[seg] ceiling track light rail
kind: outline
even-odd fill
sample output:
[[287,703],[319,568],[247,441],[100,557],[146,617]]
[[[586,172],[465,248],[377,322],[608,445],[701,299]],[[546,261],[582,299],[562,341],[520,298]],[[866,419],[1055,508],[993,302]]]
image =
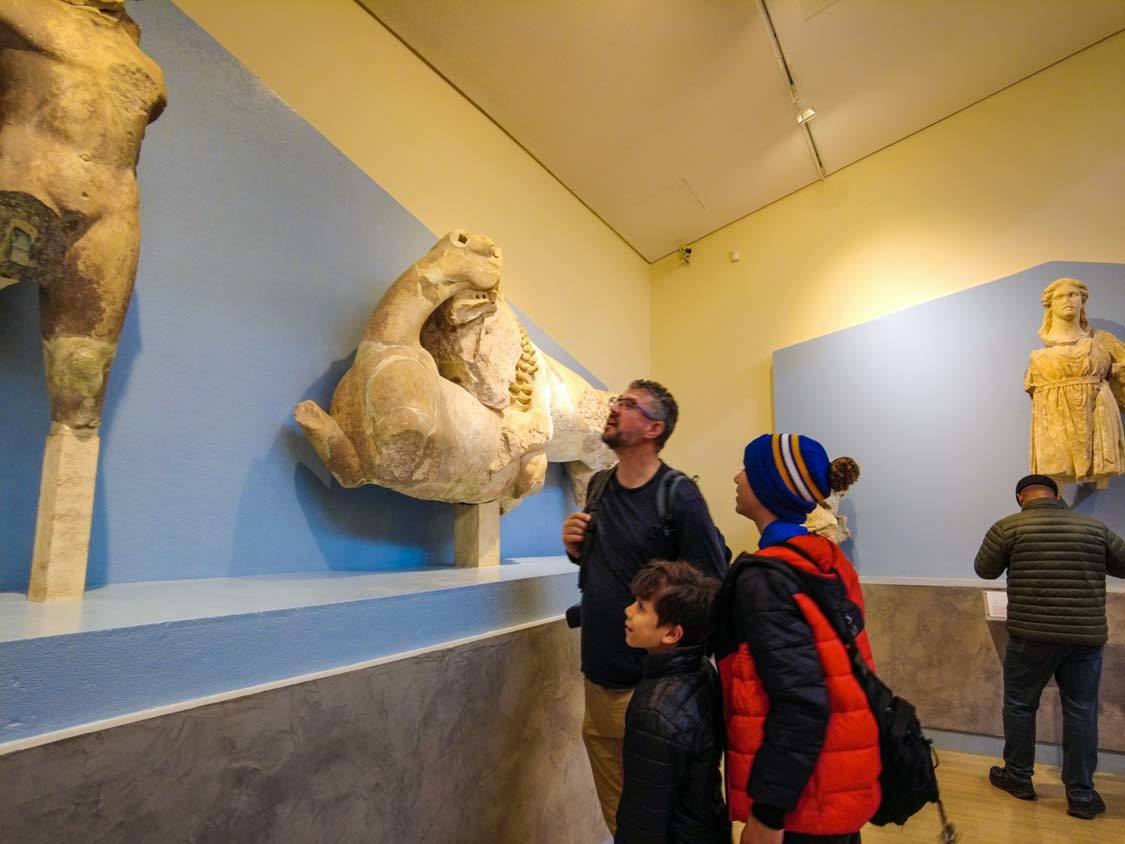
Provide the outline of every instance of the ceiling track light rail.
[[784,77],[794,109],[796,120],[808,148],[819,180],[823,180],[826,175],[821,158],[808,124],[816,115],[815,110],[802,99],[781,45],[765,0],[757,0],[757,5],[779,66]]

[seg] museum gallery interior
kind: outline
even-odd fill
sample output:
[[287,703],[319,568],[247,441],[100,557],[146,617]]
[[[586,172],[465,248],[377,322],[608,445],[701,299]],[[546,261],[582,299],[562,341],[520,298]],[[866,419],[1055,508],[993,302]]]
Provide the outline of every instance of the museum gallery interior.
[[991,528],[1027,504],[1012,492],[1029,473],[1058,488],[1058,512],[1125,534],[1125,0],[604,0],[0,0],[0,801],[0,842],[369,842],[602,844],[612,839],[584,743],[583,629],[575,629],[580,570],[564,549],[562,526],[625,455],[608,432],[625,409],[668,427],[623,393],[636,378],[663,383],[679,407],[662,459],[694,482],[733,557],[759,549],[760,529],[736,510],[736,481],[755,437],[773,432],[778,464],[805,490],[799,443],[810,437],[859,466],[851,488],[811,495],[801,532],[832,541],[856,569],[877,676],[912,705],[936,754],[941,796],[905,822],[863,828],[869,842],[1125,842],[1125,586],[1111,560],[1083,581],[1104,606],[1095,775],[1105,811],[1078,816],[1062,779],[1065,693],[1049,681],[1033,720],[1036,801],[1003,794],[989,767],[1005,764],[1006,660],[1022,619],[1014,586],[980,564]]

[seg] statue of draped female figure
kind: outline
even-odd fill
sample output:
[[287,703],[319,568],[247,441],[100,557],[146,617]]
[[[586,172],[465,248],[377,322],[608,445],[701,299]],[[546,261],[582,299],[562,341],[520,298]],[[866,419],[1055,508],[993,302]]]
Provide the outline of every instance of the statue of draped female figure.
[[1086,284],[1074,278],[1060,278],[1046,287],[1041,298],[1044,314],[1039,333],[1045,348],[1032,350],[1024,384],[1032,402],[1030,472],[1047,475],[1062,483],[1090,483],[1103,490],[1111,477],[1125,473],[1125,434],[1121,414],[1125,409],[1125,344],[1108,331],[1091,331],[1086,311],[1089,292]]

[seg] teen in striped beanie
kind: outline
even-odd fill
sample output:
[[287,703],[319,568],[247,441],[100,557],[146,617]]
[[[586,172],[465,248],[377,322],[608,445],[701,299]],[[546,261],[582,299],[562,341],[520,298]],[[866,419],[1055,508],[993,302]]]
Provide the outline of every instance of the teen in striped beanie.
[[800,525],[818,502],[826,499],[834,490],[845,489],[858,477],[858,467],[850,457],[830,461],[823,446],[809,437],[792,434],[762,434],[745,447],[743,463],[748,483],[761,504],[780,520]]

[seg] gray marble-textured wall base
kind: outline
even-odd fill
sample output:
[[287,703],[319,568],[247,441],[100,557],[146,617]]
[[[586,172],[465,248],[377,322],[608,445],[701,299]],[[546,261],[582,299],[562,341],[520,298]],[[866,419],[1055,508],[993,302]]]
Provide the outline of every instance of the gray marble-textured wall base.
[[[954,731],[1002,736],[1002,657],[1008,637],[1003,621],[986,621],[981,588],[914,585],[863,584],[869,632],[879,673],[895,691],[915,704],[923,725]],[[1111,641],[1105,646],[1100,695],[1100,749],[1125,752],[1125,592],[1108,594],[1107,607]],[[1062,720],[1057,688],[1052,682],[1044,692],[1037,720],[1038,741],[1056,744],[1062,741]]]
[[0,757],[0,841],[27,844],[73,842],[88,844],[180,844],[372,842],[453,844],[537,842],[592,844],[606,837],[580,735],[583,706],[577,634],[559,621],[403,660],[81,736]]

